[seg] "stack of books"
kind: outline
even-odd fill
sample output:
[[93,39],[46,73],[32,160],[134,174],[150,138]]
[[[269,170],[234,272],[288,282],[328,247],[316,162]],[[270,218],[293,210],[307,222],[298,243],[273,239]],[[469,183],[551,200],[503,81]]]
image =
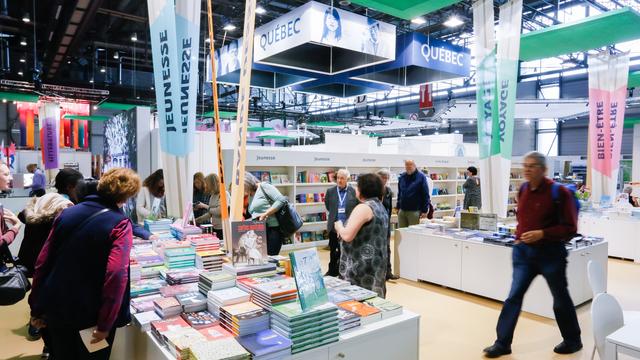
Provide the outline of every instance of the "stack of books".
[[224,289],[216,290],[212,290],[208,292],[207,299],[208,310],[216,317],[220,317],[219,312],[221,307],[231,305],[237,304],[250,301],[250,294],[236,287],[231,287]]
[[153,220],[145,219],[144,222],[144,226],[146,230],[152,232],[152,233],[167,232],[170,230],[170,225],[172,224],[172,220],[170,219],[163,219]]
[[138,255],[134,258],[132,258],[132,262],[134,262],[144,268],[164,265],[164,259],[155,252],[150,253],[146,253]]
[[202,311],[207,309],[207,298],[197,291],[184,294],[177,295],[176,298],[182,307],[183,312],[195,312]]
[[357,301],[363,301],[377,296],[376,292],[354,285],[347,286],[336,289],[336,291],[348,296]]
[[258,284],[266,283],[284,279],[287,277],[285,275],[281,275],[270,273],[259,273],[257,274],[252,274],[244,276],[239,276],[236,282],[238,287],[250,293],[253,293],[254,287]]
[[195,267],[195,251],[191,246],[186,247],[177,247],[165,248],[164,253],[165,266],[169,269],[177,269],[182,268]]
[[270,320],[270,316],[269,312],[250,302],[239,303],[239,304],[224,306],[220,307],[220,317],[221,325],[235,336],[242,336],[252,334],[269,328]]
[[336,289],[352,285],[347,281],[336,277],[330,276],[324,276],[323,278],[324,284],[327,289]]
[[219,325],[219,321],[209,312],[205,310],[205,311],[192,312],[188,312],[181,314],[181,317],[193,328],[198,330]]
[[300,303],[296,301],[274,306],[271,319],[271,329],[292,341],[291,353],[293,354],[314,348],[330,343],[338,341],[339,337],[339,332],[338,309],[334,304],[328,303],[320,305],[306,311],[302,310]]
[[172,235],[176,238],[180,240],[185,240],[188,235],[197,235],[202,234],[202,229],[194,225],[188,224],[184,227],[181,220],[179,220],[174,223],[170,225],[170,230]]
[[132,261],[130,265],[130,270],[129,275],[130,281],[138,281],[142,279],[142,269],[141,265],[137,264]]
[[170,297],[188,293],[198,291],[198,285],[194,283],[189,284],[173,285],[169,286],[165,286],[160,289],[160,293],[165,297]]
[[208,271],[218,271],[222,270],[223,261],[224,253],[220,250],[212,250],[208,251],[196,251],[196,268],[201,269]]
[[370,299],[366,300],[365,303],[376,308],[380,310],[382,319],[386,319],[395,316],[401,315],[403,312],[403,307],[400,305],[385,299],[377,297]]
[[329,302],[338,305],[341,303],[348,301],[354,300],[352,297],[336,290],[337,289],[327,289],[327,294]]
[[269,329],[252,334],[240,337],[237,340],[240,344],[252,354],[252,360],[276,360],[288,357],[291,354],[292,341]]
[[166,286],[166,282],[161,279],[144,279],[130,283],[130,296],[133,298],[146,295],[155,294],[159,294],[162,287]]
[[136,323],[140,326],[142,331],[149,331],[151,327],[151,322],[160,320],[161,318],[153,311],[149,311],[141,312],[137,313],[132,316]]
[[198,285],[199,290],[203,295],[207,295],[210,290],[217,290],[236,286],[236,276],[232,274],[225,272],[219,271],[217,272],[204,272],[200,273]]
[[225,338],[220,340],[211,342],[211,341],[196,344],[188,349],[188,355],[190,360],[248,360],[251,358],[249,353],[233,338]]
[[285,302],[297,300],[298,295],[295,280],[289,276],[283,275],[272,275],[268,276],[253,276],[237,279],[238,287],[252,294],[250,299],[256,304],[270,311],[274,305]]
[[201,234],[197,235],[189,235],[186,237],[186,241],[189,241],[194,248],[195,246],[196,252],[209,251],[214,251],[220,249],[220,243],[219,239],[212,234]]
[[185,329],[179,329],[175,331],[170,331],[164,334],[166,341],[166,345],[171,354],[177,359],[186,360],[190,360],[189,348],[190,348],[196,345],[207,341],[205,337],[195,329],[190,327]]
[[151,322],[151,332],[161,344],[166,345],[167,341],[166,334],[172,331],[191,328],[181,317],[177,316],[168,319],[156,321]]
[[130,304],[133,309],[137,312],[146,312],[154,310],[153,300],[163,297],[159,294],[155,294],[153,295],[149,295],[131,299]]
[[185,269],[176,269],[168,270],[164,273],[164,277],[167,283],[171,285],[183,284],[192,283],[198,283],[200,271],[190,268]]
[[338,311],[339,326],[339,330],[341,334],[349,330],[360,327],[360,316],[358,314],[342,308],[339,308]]
[[182,311],[182,307],[178,301],[175,297],[166,297],[162,298],[154,299],[154,310],[160,317],[164,319],[175,316],[179,315]]
[[161,273],[166,271],[167,269],[164,265],[164,259],[162,265],[153,266],[149,267],[142,267],[141,272],[141,279],[154,279],[159,277]]
[[375,307],[366,304],[361,302],[355,301],[350,301],[339,304],[340,309],[341,308],[357,314],[360,316],[360,324],[363,326],[378,321],[382,319],[380,310]]
[[261,265],[239,266],[233,266],[232,264],[228,263],[223,264],[223,271],[233,274],[239,277],[253,274],[264,273],[268,273],[275,274],[277,267],[275,263],[270,263],[266,263]]
[[226,338],[233,337],[233,335],[222,327],[219,323],[213,326],[197,330],[202,334],[203,334],[208,341],[215,341],[220,340]]

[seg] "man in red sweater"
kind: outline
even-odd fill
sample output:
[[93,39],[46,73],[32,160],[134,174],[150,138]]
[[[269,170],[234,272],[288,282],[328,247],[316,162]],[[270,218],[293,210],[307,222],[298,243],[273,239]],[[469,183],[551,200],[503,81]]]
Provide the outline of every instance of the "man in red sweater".
[[553,310],[564,341],[554,348],[554,352],[561,354],[569,354],[579,351],[582,347],[580,330],[574,305],[569,293],[566,275],[567,255],[565,244],[577,231],[577,210],[571,192],[563,186],[559,186],[556,200],[552,192],[553,182],[545,176],[547,168],[545,155],[537,152],[529,152],[524,159],[524,176],[528,182],[521,188],[518,201],[516,244],[513,248],[513,270],[511,290],[503,305],[497,326],[497,339],[493,345],[484,349],[485,357],[494,358],[511,353],[511,346],[513,335],[521,309],[524,295],[536,276],[541,274],[548,283],[553,299]]

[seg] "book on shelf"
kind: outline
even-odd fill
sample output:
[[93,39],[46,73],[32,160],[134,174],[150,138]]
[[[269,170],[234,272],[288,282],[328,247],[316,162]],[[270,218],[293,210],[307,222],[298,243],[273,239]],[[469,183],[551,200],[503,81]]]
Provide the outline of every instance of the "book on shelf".
[[316,306],[328,302],[327,292],[323,280],[323,276],[317,251],[315,248],[312,248],[289,253],[292,265],[292,269],[297,287],[298,295],[302,309],[305,310]]
[[235,221],[231,223],[232,236],[232,261],[234,266],[245,266],[262,265],[267,262],[267,243],[266,226],[265,222],[247,220],[249,221]]

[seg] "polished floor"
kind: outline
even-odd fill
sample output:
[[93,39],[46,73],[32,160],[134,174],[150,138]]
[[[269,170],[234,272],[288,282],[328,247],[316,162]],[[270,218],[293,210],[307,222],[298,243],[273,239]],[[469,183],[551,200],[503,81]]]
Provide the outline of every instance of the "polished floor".
[[[481,350],[493,342],[495,324],[502,304],[498,302],[429,284],[401,280],[388,283],[388,298],[421,315],[420,326],[420,359],[483,359]],[[502,359],[534,360],[545,359],[590,359],[593,343],[590,316],[590,302],[578,308],[578,315],[583,334],[582,338],[585,346],[581,352],[571,355],[563,356],[553,353],[552,348],[562,340],[554,321],[540,317],[526,314],[522,315],[517,327],[513,347],[513,354]],[[6,307],[0,307],[0,359],[22,359],[37,360],[42,346],[41,341],[31,342],[25,340],[28,307],[25,300],[17,305]],[[617,298],[625,310],[640,310],[640,264],[619,260],[609,259],[609,292]],[[322,249],[320,253],[325,266],[328,259],[328,252]]]

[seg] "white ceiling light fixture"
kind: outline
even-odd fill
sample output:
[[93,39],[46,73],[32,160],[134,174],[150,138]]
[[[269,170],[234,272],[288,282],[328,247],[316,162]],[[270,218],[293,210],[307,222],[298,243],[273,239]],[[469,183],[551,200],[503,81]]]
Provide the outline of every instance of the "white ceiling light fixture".
[[19,62],[24,63],[26,63],[26,59],[24,58],[20,58]]
[[228,31],[232,31],[236,29],[236,26],[232,24],[228,24],[223,27],[223,30]]
[[211,43],[209,42],[211,41],[209,37],[208,37],[204,40],[206,44],[207,43]]
[[90,78],[89,83],[93,83],[92,84],[95,82],[93,81],[95,80],[91,79]]
[[351,5],[351,1],[349,0],[340,0],[339,3],[342,6],[347,6]]
[[30,22],[30,18],[29,13],[25,13],[22,19],[22,20],[24,23],[28,23]]
[[411,23],[417,25],[422,25],[426,23],[426,19],[422,17],[418,17],[411,19]]
[[115,51],[113,57],[113,59],[119,59],[119,52],[117,51]]
[[106,73],[106,68],[102,67],[100,70],[101,73]]
[[468,122],[469,124],[473,124],[476,122],[473,120],[469,120]]
[[267,12],[265,8],[261,6],[258,6],[255,11],[257,13],[255,14],[261,15],[265,14]]
[[98,106],[97,105],[93,105],[93,110],[97,110],[98,108]]
[[137,33],[133,32],[135,33],[132,33],[131,37],[131,41],[134,42],[138,41]]
[[22,37],[20,43],[21,46],[27,46],[27,42],[25,37]]
[[530,125],[531,124],[531,120],[529,119],[525,119],[524,123],[526,124],[524,125]]
[[444,25],[451,28],[460,26],[460,25],[464,24],[464,20],[463,22],[458,16],[454,15],[451,15],[448,20],[444,22]]
[[24,74],[23,71],[18,71],[18,75],[21,76],[25,75]]

